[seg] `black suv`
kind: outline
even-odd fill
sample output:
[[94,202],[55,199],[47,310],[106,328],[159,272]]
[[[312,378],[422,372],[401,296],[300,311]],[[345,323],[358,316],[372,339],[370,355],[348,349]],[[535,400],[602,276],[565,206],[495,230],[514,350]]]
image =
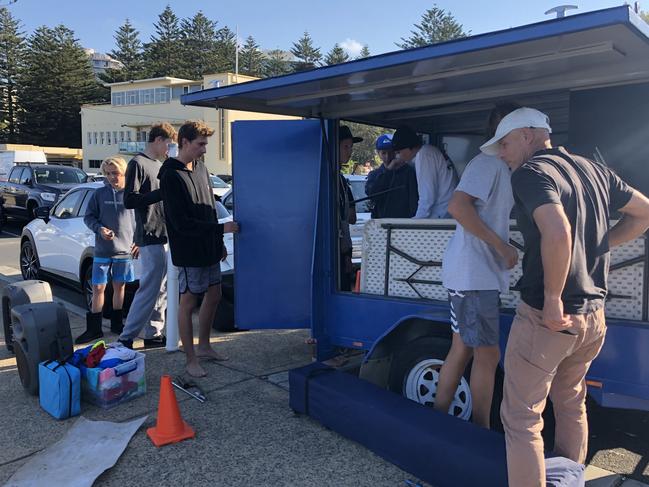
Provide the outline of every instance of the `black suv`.
[[66,166],[50,164],[41,164],[37,165],[17,165],[12,168],[7,182],[0,182],[0,224],[8,217],[16,218],[29,221],[35,217],[35,208],[40,207],[52,207],[61,196],[71,188],[88,180],[87,174],[81,169]]

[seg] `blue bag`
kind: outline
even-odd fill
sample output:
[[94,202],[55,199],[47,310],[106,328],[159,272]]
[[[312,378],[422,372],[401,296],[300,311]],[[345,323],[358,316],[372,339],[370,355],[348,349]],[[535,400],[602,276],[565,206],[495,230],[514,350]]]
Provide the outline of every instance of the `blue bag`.
[[67,363],[56,360],[52,360],[43,362],[39,364],[39,399],[41,407],[55,418],[60,419],[64,419],[80,414],[80,373],[79,369]]

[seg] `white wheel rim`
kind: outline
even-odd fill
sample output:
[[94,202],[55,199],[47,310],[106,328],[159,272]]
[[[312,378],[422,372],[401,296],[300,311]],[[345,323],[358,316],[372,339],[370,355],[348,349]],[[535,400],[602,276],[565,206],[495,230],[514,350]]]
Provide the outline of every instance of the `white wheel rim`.
[[[425,359],[414,365],[405,379],[403,391],[405,397],[424,405],[433,406],[435,399],[437,386],[439,378],[439,371],[444,362],[443,360],[435,359]],[[465,378],[462,377],[451,404],[449,408],[449,413],[461,419],[466,420],[470,418],[472,410],[472,400],[469,385]]]

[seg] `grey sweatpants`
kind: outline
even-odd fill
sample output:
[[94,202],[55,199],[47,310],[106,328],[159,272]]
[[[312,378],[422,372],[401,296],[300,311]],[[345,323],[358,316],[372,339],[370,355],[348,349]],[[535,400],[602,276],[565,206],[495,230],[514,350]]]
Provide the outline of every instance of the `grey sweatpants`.
[[166,287],[166,273],[167,263],[165,245],[148,245],[140,247],[141,273],[139,280],[139,287],[132,302],[120,339],[127,340],[134,340],[144,328],[143,338],[148,339],[161,335],[165,322],[165,313],[167,304]]

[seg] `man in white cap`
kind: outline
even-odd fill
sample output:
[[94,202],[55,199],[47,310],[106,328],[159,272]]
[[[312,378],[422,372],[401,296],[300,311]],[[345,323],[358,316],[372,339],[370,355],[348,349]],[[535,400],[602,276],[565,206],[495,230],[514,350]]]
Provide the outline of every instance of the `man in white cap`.
[[[549,395],[553,403],[556,422],[554,451],[558,454],[583,464],[586,458],[588,433],[585,403],[586,389],[585,374],[602,347],[606,331],[604,312],[610,254],[609,248],[637,238],[649,228],[649,200],[624,182],[609,168],[551,144],[549,118],[533,108],[519,108],[502,119],[493,138],[480,147],[484,153],[499,156],[509,165],[519,228],[524,238],[523,274],[518,284],[522,301],[517,309],[506,348],[504,395],[501,412],[506,438],[509,485],[520,487],[545,487],[544,448],[541,432],[543,426],[542,413]],[[620,212],[622,218],[611,228],[609,224],[611,212]]]

